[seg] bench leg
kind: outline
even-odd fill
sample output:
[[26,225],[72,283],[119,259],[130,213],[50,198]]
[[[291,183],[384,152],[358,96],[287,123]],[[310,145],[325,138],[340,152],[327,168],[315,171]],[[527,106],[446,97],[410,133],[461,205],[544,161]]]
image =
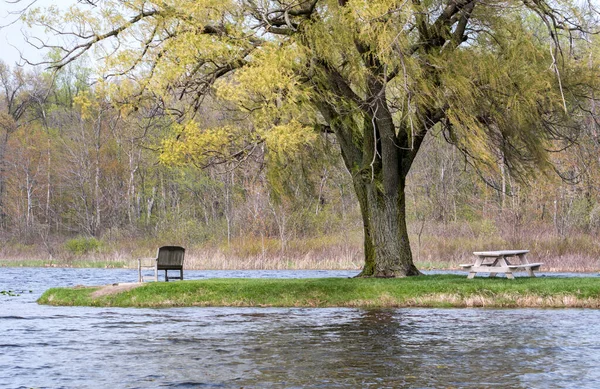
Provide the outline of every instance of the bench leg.
[[507,272],[505,273],[508,280],[509,279],[514,279],[514,274],[513,276],[512,272]]
[[476,273],[476,272],[471,271],[468,276],[467,278],[469,279],[473,279],[475,277]]
[[536,277],[532,269],[530,268],[532,267],[530,267],[526,268],[526,269],[529,276],[534,278]]
[[168,274],[168,270],[165,270],[165,282],[168,282],[169,281]]

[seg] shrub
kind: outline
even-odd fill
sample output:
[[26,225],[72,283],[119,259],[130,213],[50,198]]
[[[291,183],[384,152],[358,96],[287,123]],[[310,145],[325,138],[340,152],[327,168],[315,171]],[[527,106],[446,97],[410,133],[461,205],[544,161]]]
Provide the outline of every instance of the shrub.
[[78,238],[71,239],[66,242],[65,245],[66,250],[71,253],[76,255],[80,255],[85,254],[91,252],[95,252],[99,250],[102,245],[101,241],[93,237],[76,237]]

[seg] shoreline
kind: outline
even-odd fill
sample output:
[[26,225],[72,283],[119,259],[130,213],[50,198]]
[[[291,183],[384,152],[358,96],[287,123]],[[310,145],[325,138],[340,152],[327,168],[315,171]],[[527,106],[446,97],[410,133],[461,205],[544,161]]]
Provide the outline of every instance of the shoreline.
[[[41,261],[4,261],[0,260],[0,268],[47,268],[70,269],[114,269],[137,270],[137,266],[129,266],[122,262],[103,262],[83,261],[79,263],[72,264],[58,263],[44,263]],[[351,267],[300,267],[291,265],[286,267],[254,267],[242,266],[234,268],[224,267],[220,268],[208,267],[198,267],[184,268],[184,271],[315,271],[320,270],[343,271],[353,271],[360,272],[361,268]],[[600,275],[600,270],[596,268],[582,269],[562,268],[552,267],[554,268],[540,270],[539,273],[569,273],[582,274],[586,273]],[[417,268],[422,271],[461,271],[467,273],[464,269],[457,265],[448,264],[448,266],[420,266],[416,263]]]
[[301,279],[260,279],[244,278],[226,279],[220,278],[166,282],[116,284],[98,287],[51,288],[38,299],[38,304],[65,306],[128,307],[143,308],[196,307],[295,307],[318,308],[340,307],[355,308],[393,308],[416,307],[454,308],[477,307],[502,308],[600,308],[600,277],[580,278],[551,278],[545,277],[533,278],[521,277],[514,279],[480,277],[470,280],[461,275],[428,275],[416,277],[391,279],[317,278]]

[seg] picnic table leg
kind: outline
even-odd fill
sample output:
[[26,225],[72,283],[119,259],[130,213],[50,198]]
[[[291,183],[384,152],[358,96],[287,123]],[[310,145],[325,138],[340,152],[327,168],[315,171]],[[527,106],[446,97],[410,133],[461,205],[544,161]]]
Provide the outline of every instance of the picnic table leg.
[[[526,254],[520,254],[518,255],[520,262],[520,264],[529,264],[529,262],[526,256]],[[531,267],[527,267],[526,270],[529,276],[532,277],[536,277]]]
[[528,264],[529,262],[526,256],[526,254],[520,254],[518,255],[520,263],[521,264]]
[[501,256],[500,258],[499,256],[496,262],[498,266],[506,267],[508,270],[505,272],[507,280],[508,279],[514,279],[514,276],[511,271],[509,267],[508,269],[509,263],[509,262],[505,256]]
[[534,273],[534,272],[531,267],[527,267],[526,269],[528,273],[529,276],[534,278],[536,277]]
[[471,269],[467,278],[469,279],[473,279],[475,276],[477,272],[472,269],[479,267],[480,267],[483,262],[483,257],[479,256],[477,256],[477,257],[474,264],[471,268]]
[[[492,267],[497,266],[500,259],[500,257],[498,258],[496,258],[490,266]],[[495,278],[497,274],[497,272],[490,272],[489,277],[491,278]]]

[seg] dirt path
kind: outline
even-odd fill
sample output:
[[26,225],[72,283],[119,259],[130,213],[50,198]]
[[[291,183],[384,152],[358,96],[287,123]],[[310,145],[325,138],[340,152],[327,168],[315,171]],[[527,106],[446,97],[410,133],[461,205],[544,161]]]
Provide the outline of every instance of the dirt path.
[[91,298],[96,298],[128,291],[141,286],[145,284],[142,283],[119,283],[115,284],[107,285],[97,290],[91,294]]

